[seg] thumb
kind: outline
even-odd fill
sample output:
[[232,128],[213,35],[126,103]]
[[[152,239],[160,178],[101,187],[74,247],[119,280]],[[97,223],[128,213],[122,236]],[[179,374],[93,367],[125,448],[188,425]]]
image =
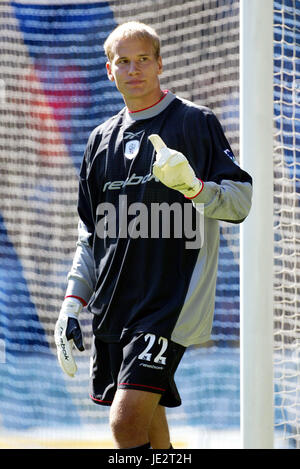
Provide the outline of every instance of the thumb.
[[167,148],[166,144],[164,142],[161,137],[157,134],[151,134],[148,138],[152,144],[156,152],[159,153],[161,149],[166,148]]
[[78,350],[83,351],[84,351],[83,339],[81,330],[80,325],[77,319],[73,318],[68,318],[68,321],[66,331],[66,336],[67,340],[69,340],[73,339],[74,343]]
[[160,136],[157,134],[151,134],[148,138],[149,140],[152,144],[156,152],[156,164],[160,165],[161,167],[165,163],[172,153]]

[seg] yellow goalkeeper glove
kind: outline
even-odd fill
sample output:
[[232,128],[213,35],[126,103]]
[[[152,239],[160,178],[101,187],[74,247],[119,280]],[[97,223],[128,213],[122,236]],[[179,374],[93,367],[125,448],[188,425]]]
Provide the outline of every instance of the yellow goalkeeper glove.
[[186,157],[181,153],[175,150],[169,149],[158,134],[151,134],[148,138],[151,142],[156,152],[156,159],[153,165],[153,174],[166,186],[179,191],[187,198],[193,198],[201,192],[203,188],[203,181],[197,178],[194,171],[190,165]]

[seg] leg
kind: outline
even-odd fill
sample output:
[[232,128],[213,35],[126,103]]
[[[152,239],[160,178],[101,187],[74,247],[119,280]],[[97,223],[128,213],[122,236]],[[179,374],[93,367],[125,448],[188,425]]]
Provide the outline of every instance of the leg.
[[161,395],[154,393],[132,389],[118,389],[115,395],[110,412],[110,424],[116,448],[131,448],[149,443],[149,433],[152,421]]
[[158,405],[154,413],[149,431],[149,435],[151,446],[151,448],[156,449],[169,449],[171,444],[170,441],[170,437],[168,424],[165,411],[165,407]]
[[[117,356],[110,355],[109,365],[113,371],[114,387],[110,386],[105,388],[114,392],[113,400],[110,413],[110,424],[114,441],[116,447],[122,449],[151,444],[153,448],[162,449],[170,449],[170,443],[169,432],[164,407],[180,405],[181,401],[173,376],[186,348],[165,339],[156,340],[156,335],[150,333],[146,335],[140,334],[132,338],[132,340],[121,349],[119,344],[111,344],[112,351],[117,345],[118,352]],[[152,359],[162,353],[162,343],[167,346],[159,366],[144,366]],[[107,400],[107,394],[100,390],[92,395],[100,402]],[[100,373],[98,373],[98,387],[103,389],[103,381]],[[151,352],[149,352],[149,337],[151,340]],[[146,343],[148,354],[144,357]],[[151,393],[145,389],[152,389]],[[161,401],[161,405],[157,404]]]

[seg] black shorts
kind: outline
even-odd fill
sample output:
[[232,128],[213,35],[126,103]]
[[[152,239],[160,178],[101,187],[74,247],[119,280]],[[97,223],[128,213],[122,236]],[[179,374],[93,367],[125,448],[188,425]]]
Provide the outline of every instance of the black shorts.
[[95,403],[109,406],[112,402],[117,389],[136,389],[161,394],[161,398],[159,404],[168,407],[176,407],[181,405],[181,399],[174,380],[174,375],[186,348],[167,339],[148,333],[142,333],[133,337],[131,341],[126,344],[116,343],[106,343],[94,336],[91,367],[90,396]]

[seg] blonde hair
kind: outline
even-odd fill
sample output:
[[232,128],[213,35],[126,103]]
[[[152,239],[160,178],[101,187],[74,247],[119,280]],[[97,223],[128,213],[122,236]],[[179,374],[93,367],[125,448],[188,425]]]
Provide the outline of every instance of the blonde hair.
[[160,39],[158,35],[155,30],[151,27],[141,22],[137,21],[130,21],[119,25],[110,33],[106,40],[104,44],[104,50],[107,57],[110,62],[113,58],[115,53],[115,46],[118,41],[122,39],[129,38],[137,38],[143,40],[147,40],[151,41],[153,46],[155,56],[157,59],[160,55]]

